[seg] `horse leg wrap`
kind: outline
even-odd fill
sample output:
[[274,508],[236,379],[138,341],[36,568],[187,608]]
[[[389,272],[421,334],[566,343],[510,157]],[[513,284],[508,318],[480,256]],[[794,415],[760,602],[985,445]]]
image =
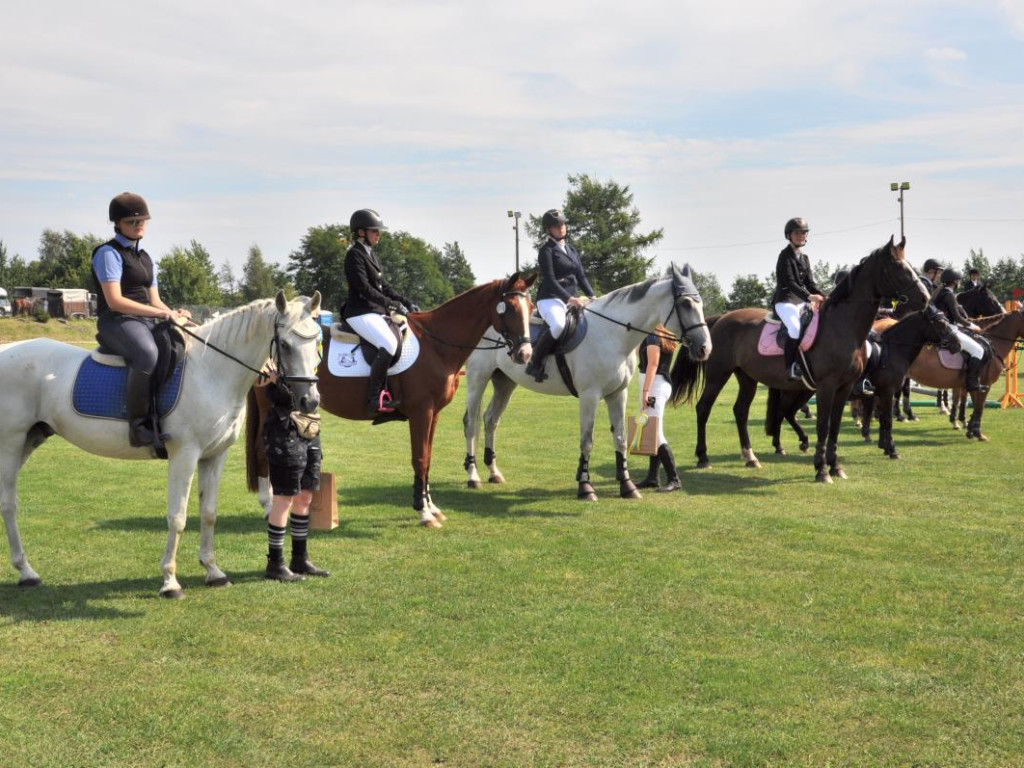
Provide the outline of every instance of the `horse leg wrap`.
[[426,506],[427,498],[426,486],[424,482],[421,478],[417,477],[414,480],[413,506],[415,511],[422,512]]
[[626,458],[623,453],[616,451],[616,478],[620,483],[625,482],[630,480]]
[[469,471],[470,467],[476,464],[475,456],[467,453],[463,464],[464,470]]
[[485,447],[484,462],[486,466],[491,466],[494,462],[496,458],[496,454],[495,451],[488,447]]
[[577,482],[589,482],[589,460],[583,453],[580,456],[576,478]]

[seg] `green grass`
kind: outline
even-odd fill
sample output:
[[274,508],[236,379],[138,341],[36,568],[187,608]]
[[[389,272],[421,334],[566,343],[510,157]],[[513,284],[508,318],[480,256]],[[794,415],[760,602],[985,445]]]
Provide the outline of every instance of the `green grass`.
[[[592,465],[600,501],[591,506],[575,501],[577,426],[574,402],[518,391],[503,421],[497,453],[509,484],[474,491],[464,488],[461,390],[439,425],[431,486],[436,501],[450,516],[443,531],[424,531],[411,509],[411,473],[405,425],[370,426],[324,417],[325,468],[338,473],[341,528],[312,537],[311,553],[334,577],[290,586],[262,581],[266,536],[254,497],[245,495],[241,449],[233,448],[223,483],[217,543],[220,564],[236,582],[229,590],[202,587],[195,498],[178,560],[187,600],[156,598],[165,533],[164,466],[89,457],[55,437],[32,458],[21,479],[21,529],[31,561],[46,582],[39,590],[19,590],[6,559],[0,578],[0,765],[59,766],[580,766],[1011,766],[1024,764],[1024,604],[1020,563],[1024,540],[1019,514],[1023,413],[987,411],[988,444],[969,443],[932,409],[919,409],[923,421],[895,427],[903,461],[889,461],[849,430],[840,449],[850,481],[816,486],[809,456],[774,457],[760,429],[764,396],[755,401],[752,434],[764,468],[743,468],[731,419],[731,390],[715,410],[709,427],[711,471],[693,470],[694,417],[689,407],[668,412],[668,435],[683,469],[684,492],[620,501],[602,406]],[[642,476],[647,460],[636,456],[632,473]]]
[[20,317],[0,318],[0,343],[5,343],[39,337],[45,337],[67,342],[95,342],[96,324],[95,319],[79,319],[69,320],[51,319],[44,323],[37,322],[34,318]]

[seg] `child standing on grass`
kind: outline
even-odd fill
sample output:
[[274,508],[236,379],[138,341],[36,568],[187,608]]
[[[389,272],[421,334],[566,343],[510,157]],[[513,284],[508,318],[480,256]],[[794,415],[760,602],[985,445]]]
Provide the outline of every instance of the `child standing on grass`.
[[[265,578],[285,582],[303,581],[306,576],[328,577],[331,573],[314,565],[308,557],[307,546],[309,511],[313,491],[319,489],[322,456],[318,416],[298,413],[292,392],[285,382],[279,382],[276,372],[270,371],[266,388],[272,405],[264,426],[263,437],[273,495],[268,522],[269,550]],[[286,524],[290,527],[292,546],[290,566],[284,565],[283,552]]]

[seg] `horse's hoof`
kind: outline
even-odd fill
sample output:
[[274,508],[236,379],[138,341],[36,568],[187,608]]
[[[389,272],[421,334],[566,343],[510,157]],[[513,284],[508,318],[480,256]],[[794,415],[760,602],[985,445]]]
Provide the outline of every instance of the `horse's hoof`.
[[809,443],[801,443],[799,447],[801,452],[806,454],[809,450]]
[[439,529],[443,527],[441,522],[436,519],[428,519],[420,521],[420,525],[427,528],[432,529]]
[[746,462],[745,465],[747,468],[758,469],[762,466],[758,459],[751,459]]
[[590,502],[596,502],[598,498],[595,490],[589,482],[580,482],[578,486],[578,492],[577,496],[578,500]]
[[478,489],[482,487],[481,481],[477,480],[471,480],[467,482],[467,487],[471,489]]
[[889,454],[889,458],[893,460],[897,460],[901,458],[900,454],[896,453],[898,452],[893,451],[893,452]]
[[488,482],[494,484],[501,484],[506,482],[505,478],[501,475],[493,475],[489,477]]
[[443,523],[448,519],[445,513],[444,514],[441,510],[436,508],[431,511],[435,519],[436,520]]
[[230,586],[233,584],[227,576],[223,576],[206,582],[206,587],[225,587]]
[[620,483],[620,497],[624,499],[643,499],[642,495],[633,482],[628,480]]
[[871,443],[872,441],[870,435],[866,435],[864,436],[863,437],[863,442],[867,443]]
[[980,432],[976,434],[976,438],[977,438],[979,442],[987,442],[988,438],[981,433]]
[[161,597],[169,599],[183,599],[185,595],[184,589],[178,588],[176,589],[171,589],[161,590],[159,594]]
[[779,447],[775,449],[775,454],[778,455],[786,455],[786,452],[784,448]]
[[699,460],[695,468],[700,469],[710,469],[711,465],[710,461],[705,459],[706,460]]
[[816,476],[815,480],[819,483],[828,484],[834,483],[831,477],[828,473],[823,472],[819,472]]
[[842,468],[838,468],[830,470],[830,476],[840,479],[845,480],[849,478]]
[[37,587],[42,585],[42,579],[37,576],[36,577],[28,578],[19,580],[18,587],[22,587],[26,588]]

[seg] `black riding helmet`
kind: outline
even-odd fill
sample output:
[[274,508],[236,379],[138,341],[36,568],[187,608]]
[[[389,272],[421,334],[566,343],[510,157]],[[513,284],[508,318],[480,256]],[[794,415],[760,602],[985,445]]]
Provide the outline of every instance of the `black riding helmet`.
[[369,209],[359,209],[352,214],[350,218],[350,229],[352,236],[356,236],[358,230],[362,229],[367,230],[371,229],[382,230],[382,231],[387,229],[380,216],[375,210]]
[[962,278],[962,273],[953,268],[947,268],[943,270],[940,280],[943,285],[951,285],[959,282]]
[[787,221],[784,228],[784,237],[788,240],[794,231],[798,231],[806,233],[809,232],[809,227],[805,219],[797,217]]
[[563,213],[560,209],[550,209],[544,213],[542,219],[542,226],[546,232],[551,227],[560,224],[566,224],[567,221]]
[[943,265],[939,261],[933,258],[928,258],[924,263],[922,268],[924,273],[934,270],[943,270]]
[[127,218],[151,218],[146,201],[139,195],[128,192],[123,192],[113,198],[110,202],[108,210],[109,220],[114,223]]

